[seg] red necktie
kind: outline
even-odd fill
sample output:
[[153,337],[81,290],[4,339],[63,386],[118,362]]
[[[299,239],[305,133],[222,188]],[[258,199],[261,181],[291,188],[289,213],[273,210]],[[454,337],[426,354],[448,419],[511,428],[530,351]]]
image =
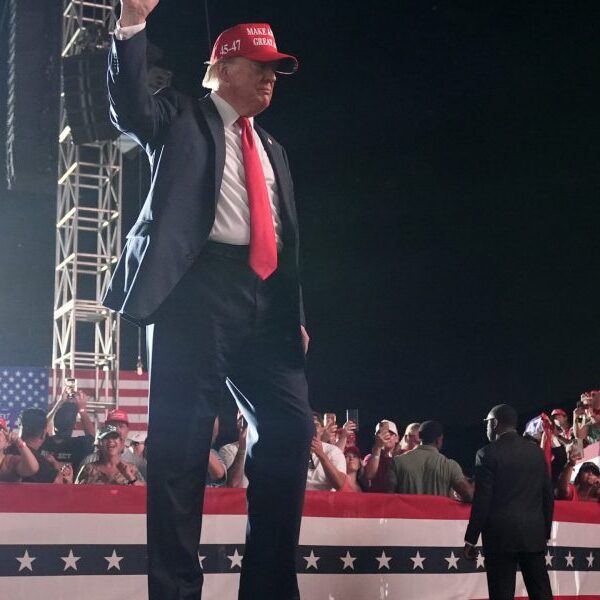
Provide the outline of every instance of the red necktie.
[[241,128],[241,142],[250,217],[250,242],[249,265],[261,279],[265,279],[274,272],[277,267],[277,248],[270,203],[266,183],[262,166],[256,146],[251,125],[247,117],[240,117],[237,122]]

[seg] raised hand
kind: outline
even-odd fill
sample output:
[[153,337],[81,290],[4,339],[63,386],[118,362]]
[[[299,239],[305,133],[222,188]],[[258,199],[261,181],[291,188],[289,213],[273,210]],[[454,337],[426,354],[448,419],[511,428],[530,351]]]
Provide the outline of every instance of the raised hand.
[[323,446],[321,440],[315,437],[312,441],[311,444],[311,452],[313,452],[316,456],[320,458],[324,453]]
[[388,429],[384,429],[377,432],[375,436],[374,445],[374,449],[383,449],[390,438],[390,433]]
[[357,426],[355,422],[351,420],[349,420],[344,423],[343,428],[345,431],[349,433],[356,432],[357,428]]
[[60,474],[62,478],[62,483],[67,484],[72,484],[73,482],[74,474],[72,465],[69,463],[65,463],[60,470]]
[[155,9],[159,2],[159,0],[121,0],[121,8],[120,25],[123,27],[141,24],[141,23],[145,22],[149,14]]
[[82,391],[78,391],[75,396],[75,401],[78,406],[79,410],[86,410],[87,406],[88,396]]

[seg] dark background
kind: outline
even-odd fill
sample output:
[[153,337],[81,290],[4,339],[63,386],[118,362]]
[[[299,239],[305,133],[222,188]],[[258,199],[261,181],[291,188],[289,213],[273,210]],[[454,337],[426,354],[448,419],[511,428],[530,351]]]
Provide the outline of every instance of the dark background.
[[[270,22],[280,49],[298,55],[301,69],[292,77],[279,76],[273,105],[259,120],[286,148],[292,165],[302,234],[303,278],[311,346],[308,365],[313,407],[336,412],[342,421],[346,407],[361,409],[361,445],[367,449],[377,419],[388,417],[402,429],[408,422],[434,418],[448,425],[446,451],[470,469],[475,449],[485,440],[481,420],[494,403],[511,402],[525,420],[554,405],[572,409],[581,391],[598,387],[598,204],[600,148],[598,2],[509,1],[369,2],[246,2],[229,0],[208,3],[210,38],[237,22]],[[0,193],[0,365],[49,365],[51,358],[55,190],[26,193],[7,192],[2,177]],[[175,72],[175,86],[201,95],[202,63],[209,55],[204,3],[197,0],[163,0],[148,22],[149,38],[165,52],[161,64]],[[124,228],[134,219],[138,201],[136,160],[127,162]],[[123,324],[122,366],[133,369],[136,357],[137,331]],[[0,63],[2,109],[5,102],[5,44]]]

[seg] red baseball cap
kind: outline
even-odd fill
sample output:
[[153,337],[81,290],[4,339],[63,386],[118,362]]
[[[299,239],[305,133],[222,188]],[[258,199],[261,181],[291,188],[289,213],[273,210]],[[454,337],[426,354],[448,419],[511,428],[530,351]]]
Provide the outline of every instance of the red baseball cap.
[[113,409],[108,412],[105,423],[118,422],[123,422],[129,425],[129,420],[128,415],[125,411],[118,409]]
[[261,62],[279,62],[274,69],[277,73],[286,74],[292,74],[298,69],[298,61],[295,57],[278,51],[273,33],[269,23],[248,23],[246,24],[239,24],[222,32],[215,41],[210,59],[207,64],[213,64],[221,58],[244,57],[250,60]]
[[564,410],[560,408],[556,408],[551,412],[551,416],[559,415],[566,416],[567,416],[565,411]]

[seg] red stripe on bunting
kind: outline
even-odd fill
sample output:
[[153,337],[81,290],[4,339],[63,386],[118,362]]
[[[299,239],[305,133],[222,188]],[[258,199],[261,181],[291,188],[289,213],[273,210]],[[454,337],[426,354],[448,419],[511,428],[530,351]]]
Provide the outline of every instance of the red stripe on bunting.
[[[0,512],[71,513],[140,514],[145,512],[146,487],[110,486],[62,486],[39,484],[7,484],[0,484]],[[423,496],[324,492],[306,492],[304,516],[339,518],[384,518],[423,519],[425,514],[427,519],[468,520],[471,507],[442,497]],[[205,495],[204,514],[246,514],[245,489],[214,489],[208,488]],[[578,502],[556,502],[554,519],[561,522],[600,523],[600,512],[596,503]]]
[[146,506],[146,487],[137,486],[62,485],[23,483],[5,483],[0,485],[0,512],[11,513],[86,513],[115,514],[144,514]]

